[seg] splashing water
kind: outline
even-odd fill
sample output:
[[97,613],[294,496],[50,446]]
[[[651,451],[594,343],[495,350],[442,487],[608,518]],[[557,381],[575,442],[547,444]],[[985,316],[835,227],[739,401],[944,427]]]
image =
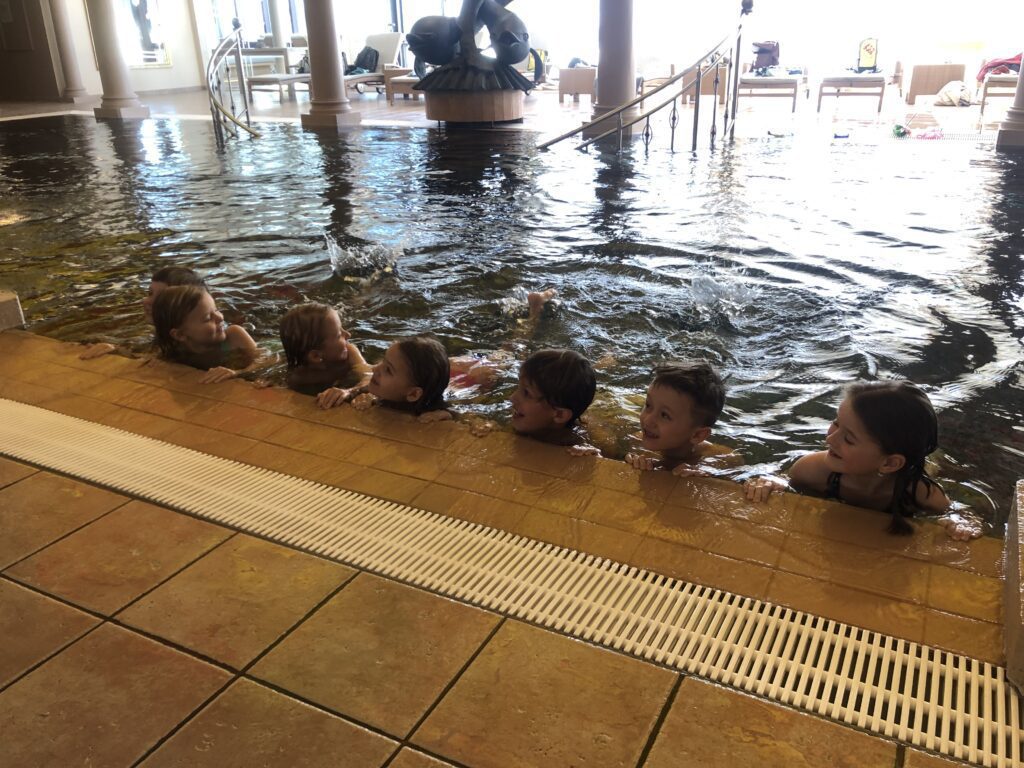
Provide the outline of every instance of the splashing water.
[[394,274],[397,270],[398,259],[403,253],[402,249],[375,244],[342,248],[330,234],[325,232],[324,236],[333,274],[347,281],[371,282],[383,276]]

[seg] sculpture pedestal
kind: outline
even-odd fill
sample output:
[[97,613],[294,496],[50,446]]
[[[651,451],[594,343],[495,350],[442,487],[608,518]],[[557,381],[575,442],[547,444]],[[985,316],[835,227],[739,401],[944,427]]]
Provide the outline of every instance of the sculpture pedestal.
[[522,120],[523,112],[524,93],[519,90],[497,90],[480,92],[458,91],[424,91],[426,118],[433,120],[460,123],[489,123]]

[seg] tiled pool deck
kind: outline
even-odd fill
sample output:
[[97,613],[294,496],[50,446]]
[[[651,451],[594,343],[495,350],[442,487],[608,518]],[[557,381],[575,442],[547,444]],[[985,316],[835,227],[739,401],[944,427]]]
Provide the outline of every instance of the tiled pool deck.
[[[0,732],[0,765],[223,765],[470,766],[938,766],[955,764],[914,749],[390,580],[7,459],[0,459]],[[16,331],[0,332],[0,396],[228,458],[495,527],[1001,664],[1002,541],[986,538],[967,544],[949,541],[938,526],[923,524],[911,539],[888,536],[883,515],[793,495],[751,506],[732,483],[634,472],[620,462],[568,456],[557,449],[499,432],[477,439],[460,423],[425,425],[389,411],[317,410],[310,399],[281,389],[257,389],[242,381],[202,386],[193,370],[113,356],[82,362],[79,347]]]

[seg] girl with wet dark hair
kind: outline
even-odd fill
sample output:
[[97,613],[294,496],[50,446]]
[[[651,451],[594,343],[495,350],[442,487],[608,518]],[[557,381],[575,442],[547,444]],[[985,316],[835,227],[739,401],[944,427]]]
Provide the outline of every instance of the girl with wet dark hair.
[[438,340],[427,336],[415,336],[398,340],[391,344],[381,361],[374,366],[372,376],[363,393],[353,400],[353,406],[360,410],[364,410],[376,402],[410,411],[422,421],[438,421],[452,418],[452,414],[447,410],[444,396],[450,380],[450,365],[446,350]]
[[[851,384],[826,435],[827,450],[809,454],[798,459],[790,469],[790,484],[795,490],[809,492],[857,506],[890,512],[889,532],[905,535],[914,530],[906,520],[917,511],[940,513],[949,510],[950,501],[940,487],[927,473],[925,462],[938,445],[938,421],[931,403],[922,389],[909,382],[878,382]],[[953,514],[942,521],[953,539],[967,539],[980,535],[980,526],[974,522]],[[755,478],[746,483],[747,499],[761,502],[781,486],[767,478]]]

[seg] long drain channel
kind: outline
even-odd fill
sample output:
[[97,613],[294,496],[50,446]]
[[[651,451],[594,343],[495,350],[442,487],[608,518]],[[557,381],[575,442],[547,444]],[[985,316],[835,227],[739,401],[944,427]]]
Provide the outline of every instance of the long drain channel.
[[999,666],[760,601],[672,579],[655,573],[471,523],[228,460],[0,398],[0,453],[451,597],[942,754],[986,766],[1021,766],[1020,700]]

